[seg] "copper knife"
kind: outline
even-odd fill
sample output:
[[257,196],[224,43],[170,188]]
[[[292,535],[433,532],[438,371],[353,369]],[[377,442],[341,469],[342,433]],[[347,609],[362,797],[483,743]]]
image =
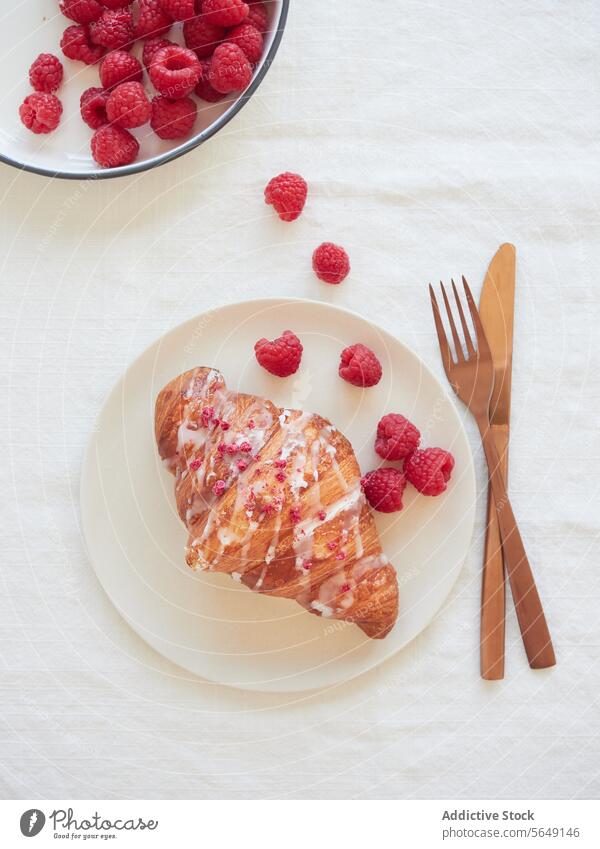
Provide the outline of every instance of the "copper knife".
[[[489,265],[480,297],[480,316],[492,354],[495,376],[494,388],[490,404],[490,422],[501,463],[502,474],[507,481],[511,390],[516,253],[514,245],[505,242],[499,248]],[[485,679],[496,680],[504,678],[505,616],[505,578],[501,543],[493,497],[488,489],[487,525],[485,542],[481,605],[480,653],[481,676]]]

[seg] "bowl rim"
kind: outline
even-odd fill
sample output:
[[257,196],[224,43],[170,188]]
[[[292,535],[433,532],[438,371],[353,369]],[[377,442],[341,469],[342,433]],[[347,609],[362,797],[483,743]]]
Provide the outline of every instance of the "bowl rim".
[[19,170],[48,177],[69,180],[100,180],[111,179],[135,174],[152,169],[180,157],[207,141],[233,119],[253,95],[267,73],[280,46],[288,16],[290,0],[280,0],[281,8],[271,44],[250,84],[225,112],[206,128],[187,141],[177,147],[144,161],[110,169],[96,169],[92,171],[78,172],[57,170],[20,161],[0,152],[0,161]]

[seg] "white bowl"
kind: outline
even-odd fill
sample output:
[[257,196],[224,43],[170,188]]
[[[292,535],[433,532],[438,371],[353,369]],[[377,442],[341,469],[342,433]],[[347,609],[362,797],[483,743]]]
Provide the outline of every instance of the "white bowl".
[[[218,132],[243,106],[257,89],[271,64],[279,46],[287,18],[289,0],[271,0],[266,4],[270,15],[269,31],[265,36],[264,52],[251,83],[243,93],[211,105],[197,98],[198,116],[195,135],[183,140],[163,141],[147,126],[133,131],[140,142],[139,158],[130,165],[109,169],[99,168],[92,158],[90,150],[91,130],[81,120],[79,106],[80,95],[87,87],[99,85],[97,66],[87,66],[64,57],[60,48],[60,39],[65,28],[73,23],[60,14],[58,0],[24,0],[2,11],[2,25],[0,29],[0,77],[3,81],[3,93],[0,99],[0,161],[21,169],[47,176],[71,179],[103,179],[132,174],[154,167],[188,152]],[[62,60],[66,76],[58,93],[64,108],[61,123],[55,132],[46,135],[34,135],[22,125],[18,112],[19,105],[32,90],[28,78],[29,65],[42,52],[53,53]],[[181,25],[176,25],[166,37],[182,43]],[[133,51],[136,56],[142,51],[137,44]]]

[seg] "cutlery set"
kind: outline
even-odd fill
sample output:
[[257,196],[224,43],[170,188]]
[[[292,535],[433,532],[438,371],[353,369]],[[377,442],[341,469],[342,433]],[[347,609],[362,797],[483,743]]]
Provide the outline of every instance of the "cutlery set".
[[[455,393],[470,411],[478,425],[488,469],[489,483],[487,521],[482,585],[480,651],[481,677],[493,680],[504,678],[505,608],[505,573],[508,578],[524,645],[530,666],[537,669],[551,667],[556,663],[552,642],[531,568],[507,492],[507,467],[509,434],[515,278],[515,250],[513,245],[503,244],[492,259],[484,283],[478,310],[467,281],[462,277],[462,294],[452,280],[453,305],[444,285],[440,284],[444,308],[454,350],[449,343],[437,298],[433,289],[429,287],[434,318],[444,370]],[[467,319],[467,313],[471,318],[474,340]]]

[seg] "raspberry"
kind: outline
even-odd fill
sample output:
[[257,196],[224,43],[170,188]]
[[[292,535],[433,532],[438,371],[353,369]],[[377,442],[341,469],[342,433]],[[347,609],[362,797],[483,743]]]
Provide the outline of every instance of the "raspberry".
[[249,62],[254,63],[258,62],[262,56],[263,46],[263,38],[260,32],[250,24],[244,23],[232,29],[228,34],[226,40],[237,45],[245,54]]
[[100,165],[106,167],[116,167],[129,164],[135,160],[139,151],[139,143],[131,133],[121,127],[107,125],[96,130],[91,141],[91,149],[94,160]]
[[242,0],[203,0],[202,5],[202,13],[212,23],[226,27],[236,26],[241,23],[248,16],[249,8],[247,4]]
[[233,44],[223,43],[216,48],[211,58],[210,75],[210,80],[212,87],[223,94],[244,89],[250,82],[252,78],[252,67],[241,49]]
[[63,78],[63,68],[62,64],[58,58],[51,54],[43,53],[38,56],[31,66],[29,72],[29,79],[32,86],[37,92],[53,93],[58,90]]
[[370,387],[375,385],[380,381],[382,374],[382,368],[378,359],[371,349],[360,343],[358,343],[347,348],[342,351],[339,369],[339,375],[348,382],[358,387]]
[[139,60],[132,56],[127,51],[121,50],[117,50],[111,52],[103,58],[99,68],[99,75],[102,86],[106,89],[111,89],[124,82],[131,81],[141,82],[143,75],[143,69]]
[[110,122],[124,128],[129,129],[142,126],[150,120],[152,113],[152,107],[144,88],[140,82],[124,82],[111,91],[106,104],[106,112]]
[[106,104],[108,97],[108,92],[101,88],[97,87],[92,87],[84,91],[80,99],[80,110],[83,121],[92,129],[97,129],[108,122],[108,118],[106,112]]
[[159,93],[171,99],[183,98],[190,93],[199,81],[202,71],[199,59],[192,51],[178,45],[173,45],[159,49],[154,55],[149,70],[150,79]]
[[172,24],[172,18],[167,14],[163,8],[160,0],[140,0],[139,5],[138,17],[135,23],[134,32],[135,38],[157,37],[168,32]]
[[262,338],[254,346],[257,362],[271,374],[281,377],[286,377],[296,372],[300,364],[303,348],[298,336],[286,329],[280,337],[272,341]]
[[197,108],[195,103],[191,98],[187,97],[176,100],[171,100],[157,95],[152,101],[152,115],[150,124],[155,133],[162,139],[175,139],[183,137],[189,134],[193,128],[197,115]]
[[249,12],[245,22],[252,25],[262,33],[266,32],[268,24],[268,14],[263,2],[249,2]]
[[195,0],[161,0],[163,10],[175,21],[183,21],[193,17],[195,14]]
[[93,43],[115,51],[131,44],[134,39],[134,26],[133,15],[129,9],[106,9],[98,19],[90,24],[90,36]]
[[96,0],[61,0],[60,5],[60,9],[64,16],[80,24],[88,24],[100,17],[103,11],[103,6]]
[[271,179],[264,190],[265,202],[273,206],[282,221],[290,222],[296,220],[302,212],[306,201],[308,187],[306,181],[300,175],[289,172],[285,172]]
[[75,25],[68,27],[64,32],[60,44],[62,50],[65,56],[70,59],[81,61],[88,65],[94,64],[100,60],[105,52],[103,47],[92,43],[90,39],[90,34],[87,25]]
[[172,46],[174,43],[166,39],[160,38],[153,38],[147,40],[144,44],[142,55],[142,62],[148,71],[154,56],[162,47]]
[[183,25],[183,33],[185,42],[188,48],[194,51],[199,58],[203,58],[211,55],[218,44],[223,40],[225,33],[225,28],[211,23],[203,16],[198,16],[185,21]]
[[52,132],[59,124],[63,108],[59,99],[53,94],[37,92],[26,97],[19,109],[20,118],[23,124],[35,134],[46,134]]
[[448,452],[439,448],[430,448],[423,450],[416,450],[404,461],[404,472],[407,479],[418,491],[425,495],[434,496],[438,495],[445,491],[454,466],[454,457]]
[[100,3],[105,7],[111,10],[117,10],[131,5],[131,0],[99,0]]
[[383,458],[389,460],[402,460],[418,448],[420,440],[420,432],[410,421],[400,414],[391,413],[382,417],[377,426],[377,436],[375,444],[375,451]]
[[210,59],[201,59],[202,73],[202,77],[195,88],[195,92],[197,96],[206,101],[212,103],[217,102],[225,96],[214,89],[210,81]]
[[350,264],[348,255],[344,248],[330,242],[325,242],[315,249],[312,258],[312,266],[315,273],[318,278],[323,281],[332,284],[339,284],[345,279],[350,270]]
[[403,508],[402,498],[406,484],[405,475],[399,470],[392,468],[380,468],[369,472],[361,480],[361,485],[368,503],[377,511],[386,513],[397,512]]

